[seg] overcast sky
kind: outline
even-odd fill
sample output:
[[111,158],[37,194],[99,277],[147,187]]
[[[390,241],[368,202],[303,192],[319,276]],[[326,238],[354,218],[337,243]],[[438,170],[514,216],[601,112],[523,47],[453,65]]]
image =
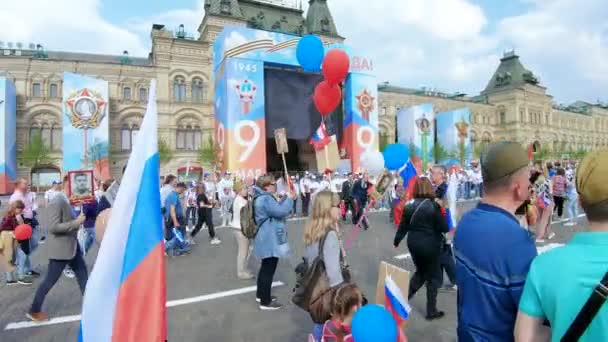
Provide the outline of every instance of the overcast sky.
[[[473,95],[484,89],[505,50],[514,49],[526,67],[535,73],[558,103],[570,103],[576,100],[608,102],[608,7],[605,0],[332,0],[328,1],[340,34],[347,38],[347,43],[361,49],[373,58],[379,82],[388,81],[392,84],[407,87],[432,87],[445,92],[462,92]],[[195,33],[203,16],[203,0],[21,0],[17,1],[0,1],[0,40],[41,43],[50,50],[80,51],[95,53],[118,54],[127,49],[132,55],[147,56],[151,44],[149,36],[152,23],[165,24],[170,30],[183,23],[188,31]]]

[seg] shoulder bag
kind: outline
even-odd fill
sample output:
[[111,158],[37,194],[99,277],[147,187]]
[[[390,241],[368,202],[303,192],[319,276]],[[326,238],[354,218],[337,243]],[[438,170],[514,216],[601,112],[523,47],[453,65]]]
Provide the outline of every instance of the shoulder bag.
[[608,298],[608,271],[601,281],[594,289],[591,295],[562,338],[560,342],[575,342],[580,339],[599,311]]

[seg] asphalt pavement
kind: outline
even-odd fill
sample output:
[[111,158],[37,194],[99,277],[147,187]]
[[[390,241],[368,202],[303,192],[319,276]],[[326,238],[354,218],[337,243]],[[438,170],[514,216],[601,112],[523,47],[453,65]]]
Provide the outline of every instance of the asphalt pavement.
[[[273,292],[285,306],[281,311],[261,312],[255,301],[255,280],[245,281],[236,279],[236,242],[231,229],[220,228],[216,231],[223,244],[211,247],[206,231],[200,233],[191,254],[167,259],[168,336],[170,341],[228,341],[232,342],[305,341],[313,326],[308,314],[288,302],[295,279],[294,268],[303,254],[302,235],[305,219],[298,219],[289,221],[289,239],[294,255],[290,258],[282,259],[277,270]],[[35,291],[41,280],[37,279],[32,286],[0,286],[0,342],[23,341],[73,341],[77,339],[79,314],[82,301],[76,280],[62,277],[46,298],[43,308],[53,319],[43,325],[28,322],[24,314],[30,306]],[[388,212],[377,212],[370,215],[370,230],[359,232],[346,254],[355,281],[373,302],[380,261],[386,261],[411,271],[414,268],[404,243],[398,250],[391,247],[396,228],[388,221]],[[407,333],[410,341],[456,341],[456,292],[439,292],[438,308],[446,312],[446,317],[429,323],[424,319],[425,309],[425,290],[421,290],[410,303],[413,308]],[[567,240],[574,230],[579,230],[583,226],[565,227],[559,222],[553,226],[557,236],[544,244],[547,249]],[[45,274],[48,257],[45,245],[41,245],[32,258],[37,270]],[[92,267],[97,251],[95,246],[86,258],[87,264]],[[344,224],[343,229],[344,239],[348,239],[352,230],[352,224]],[[257,272],[260,262],[253,257],[250,261],[250,268]],[[470,209],[474,202],[461,203],[462,211]]]

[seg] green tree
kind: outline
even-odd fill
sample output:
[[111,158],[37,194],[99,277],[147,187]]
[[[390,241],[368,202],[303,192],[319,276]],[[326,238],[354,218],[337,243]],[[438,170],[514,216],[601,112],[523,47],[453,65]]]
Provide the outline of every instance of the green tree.
[[50,148],[45,144],[40,133],[34,133],[31,137],[29,142],[24,148],[21,152],[19,159],[21,164],[29,168],[31,173],[32,170],[37,168],[43,166],[49,165],[54,163],[55,159],[50,156],[51,152]]
[[459,142],[458,145],[458,149],[457,158],[460,162],[460,163],[463,167],[465,166],[467,150],[466,152],[466,146],[464,142]]
[[441,163],[442,163],[448,160],[451,156],[450,152],[447,151],[443,146],[443,145],[438,142],[436,142],[433,147],[433,155],[435,159],[436,162]]
[[487,144],[481,143],[479,143],[475,145],[473,149],[473,158],[476,159],[481,159],[481,157],[484,151]]
[[[102,165],[98,162],[106,158],[109,166],[111,160],[110,155],[108,150],[108,146],[107,142],[103,142],[96,138],[93,143],[88,150],[88,160],[85,160],[92,165],[95,172],[97,174],[101,173],[101,167]],[[85,165],[86,169],[90,165]],[[86,162],[83,158],[83,163]]]
[[545,146],[541,146],[541,148],[535,152],[534,153],[534,159],[537,161],[543,161],[552,159],[553,155],[552,151],[547,147]]
[[382,152],[385,150],[386,146],[390,145],[389,144],[388,139],[388,134],[384,133],[380,133],[379,136],[379,151]]
[[52,164],[55,160],[50,157],[51,150],[44,142],[40,133],[34,133],[31,137],[30,141],[24,148],[20,154],[20,162],[25,166],[31,169],[41,166]]
[[165,165],[173,159],[174,155],[173,151],[165,140],[159,137],[158,142],[158,149],[160,165]]
[[198,158],[200,163],[209,165],[215,168],[217,161],[218,157],[213,138],[209,137],[208,141],[202,144],[199,150],[199,154]]
[[576,159],[577,160],[581,160],[586,156],[587,152],[584,148],[580,148],[574,152],[570,154],[572,158]]

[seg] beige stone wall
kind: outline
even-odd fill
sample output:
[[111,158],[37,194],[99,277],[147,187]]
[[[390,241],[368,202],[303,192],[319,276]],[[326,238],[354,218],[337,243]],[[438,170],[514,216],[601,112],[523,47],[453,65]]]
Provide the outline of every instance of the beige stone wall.
[[554,109],[551,104],[552,98],[545,94],[545,88],[526,85],[522,88],[489,95],[487,104],[429,96],[381,91],[379,97],[379,126],[381,134],[387,134],[389,143],[395,141],[396,112],[400,109],[423,103],[433,103],[436,113],[469,106],[472,116],[471,138],[479,142],[489,139],[491,141],[510,140],[526,144],[536,141],[554,151],[576,150],[581,149],[592,150],[608,147],[608,110],[594,106],[589,115]]

